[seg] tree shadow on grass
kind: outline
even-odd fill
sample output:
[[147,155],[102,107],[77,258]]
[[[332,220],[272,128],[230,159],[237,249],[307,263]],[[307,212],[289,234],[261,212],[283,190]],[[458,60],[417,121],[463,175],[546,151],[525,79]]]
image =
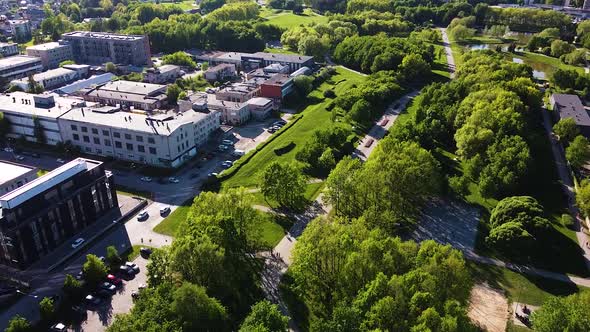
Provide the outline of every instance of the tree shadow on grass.
[[307,306],[296,290],[295,282],[289,271],[284,274],[279,285],[279,291],[281,292],[281,296],[288,308],[292,319],[296,322],[299,328],[303,331],[309,331],[309,323],[310,313]]

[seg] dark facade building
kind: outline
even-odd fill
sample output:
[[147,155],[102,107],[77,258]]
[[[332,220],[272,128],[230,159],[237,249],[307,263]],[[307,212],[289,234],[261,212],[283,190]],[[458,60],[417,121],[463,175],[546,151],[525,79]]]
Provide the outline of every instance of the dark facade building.
[[267,98],[272,99],[276,102],[280,102],[281,101],[294,90],[294,79],[286,74],[276,74],[264,82],[260,86],[260,96]]
[[82,158],[78,158],[0,197],[0,264],[22,269],[27,267],[65,242],[118,205],[112,174],[105,170],[101,162]]
[[128,35],[97,32],[78,31],[62,34],[63,43],[67,43],[71,45],[74,58],[77,63],[92,64],[102,64],[108,62],[112,62],[115,64],[141,66],[151,66],[152,64],[148,37],[143,35]]

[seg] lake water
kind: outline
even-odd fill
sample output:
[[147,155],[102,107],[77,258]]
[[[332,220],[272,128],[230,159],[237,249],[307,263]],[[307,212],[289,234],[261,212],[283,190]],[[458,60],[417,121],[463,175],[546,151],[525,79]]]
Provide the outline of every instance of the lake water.
[[544,66],[537,63],[524,62],[526,61],[520,58],[512,57],[512,62],[520,64],[528,64],[533,70],[533,77],[537,79],[545,80],[547,77],[545,70],[544,72],[545,66]]

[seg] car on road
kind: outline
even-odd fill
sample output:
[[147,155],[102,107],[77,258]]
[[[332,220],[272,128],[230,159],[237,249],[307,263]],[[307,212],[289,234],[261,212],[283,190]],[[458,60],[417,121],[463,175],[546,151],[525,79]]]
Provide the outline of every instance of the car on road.
[[170,206],[162,206],[159,211],[161,216],[167,215],[171,210]]
[[85,297],[85,302],[88,304],[92,305],[96,305],[100,304],[101,301],[100,298],[97,297],[93,295],[90,294]]
[[18,154],[15,158],[20,161],[24,160],[25,158],[23,156],[19,155]]
[[58,323],[51,326],[50,331],[55,332],[62,332],[67,331],[67,330],[66,326],[62,323]]
[[116,277],[116,276],[112,274],[108,274],[106,279],[107,279],[108,282],[116,286],[118,286],[122,285],[122,281],[121,279]]
[[3,151],[10,153],[14,152],[14,149],[10,148],[11,147],[7,147],[3,149],[5,150]]
[[151,177],[145,176],[143,177],[141,177],[140,180],[146,182],[152,182],[153,179]]
[[215,172],[211,172],[210,174],[209,172],[207,176],[210,178],[217,177],[218,175],[219,174]]
[[139,221],[143,221],[148,219],[149,218],[149,214],[148,212],[144,210],[145,211],[140,212],[137,217],[138,222]]
[[64,164],[65,162],[66,161],[60,158],[59,157],[56,161],[61,164]]
[[125,265],[126,267],[127,265],[127,267],[132,269],[134,273],[139,273],[140,269],[138,265],[134,263],[130,262],[126,262]]
[[146,258],[150,256],[152,254],[152,250],[149,248],[144,247],[140,248],[140,253],[142,257],[146,257]]
[[75,240],[71,245],[72,248],[75,249],[77,248],[84,243],[85,240],[83,238],[79,238]]
[[233,161],[228,160],[221,162],[221,166],[225,168],[229,168],[233,166]]
[[100,285],[100,289],[110,291],[108,292],[115,293],[116,291],[116,286],[113,284],[109,282],[104,282]]
[[364,145],[365,147],[369,147],[373,144],[374,140],[375,139],[370,138],[372,139],[367,140],[365,144]]
[[168,182],[173,183],[178,183],[181,181],[178,178],[174,177],[169,177],[168,180]]
[[223,141],[222,139],[222,144],[228,146],[233,146],[234,144],[234,142],[230,140],[226,139],[224,139]]

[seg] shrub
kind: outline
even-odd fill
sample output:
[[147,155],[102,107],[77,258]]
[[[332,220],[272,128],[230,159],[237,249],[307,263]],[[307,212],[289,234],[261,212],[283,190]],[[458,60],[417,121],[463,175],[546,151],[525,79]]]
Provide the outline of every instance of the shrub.
[[294,142],[290,141],[288,143],[273,150],[276,155],[279,156],[283,155],[283,154],[287,153],[293,149],[296,145]]
[[326,98],[335,98],[336,96],[335,92],[331,89],[327,89],[329,90],[324,91],[323,96]]
[[561,218],[561,222],[564,227],[571,228],[574,226],[574,218],[569,214],[562,214]]

